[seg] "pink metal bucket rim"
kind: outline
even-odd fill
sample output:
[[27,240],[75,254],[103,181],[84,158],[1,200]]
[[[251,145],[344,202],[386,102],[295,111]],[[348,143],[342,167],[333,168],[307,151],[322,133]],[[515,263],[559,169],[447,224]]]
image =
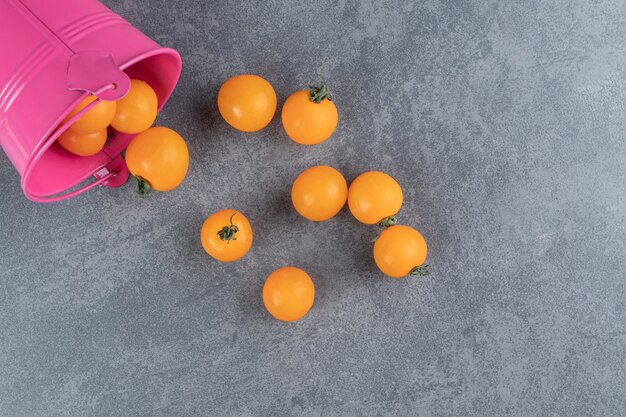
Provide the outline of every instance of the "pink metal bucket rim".
[[[91,183],[71,192],[59,195],[43,195],[32,192],[29,188],[27,183],[33,168],[49,147],[55,142],[58,137],[65,129],[59,129],[60,124],[65,118],[89,93],[84,92],[63,112],[49,130],[45,133],[46,140],[42,141],[39,145],[33,152],[34,157],[29,161],[27,166],[21,179],[21,186],[26,196],[32,201],[45,203],[56,202],[64,200],[82,193],[96,186],[103,185],[108,180],[118,174],[117,172],[111,172]],[[182,60],[177,51],[171,48],[162,47],[151,50],[138,55],[132,59],[119,66],[123,71],[135,64],[152,57],[160,55],[165,55],[173,58],[178,69],[175,79],[172,80],[171,87],[163,96],[163,98],[159,103],[158,111],[160,111],[170,97],[180,77],[180,68],[182,68]],[[75,116],[72,120],[76,120],[89,109],[102,100],[98,97],[92,104]],[[71,189],[85,180],[79,179],[67,185],[67,189]],[[89,176],[93,176],[106,167],[98,167],[91,172]]]

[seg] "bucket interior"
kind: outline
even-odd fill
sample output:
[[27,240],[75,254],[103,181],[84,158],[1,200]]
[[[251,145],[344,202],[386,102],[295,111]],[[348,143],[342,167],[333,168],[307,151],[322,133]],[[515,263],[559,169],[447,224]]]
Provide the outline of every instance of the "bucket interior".
[[[41,157],[33,167],[28,182],[25,186],[34,194],[42,196],[50,196],[67,190],[82,182],[106,165],[124,150],[135,135],[115,132],[113,136],[108,139],[102,151],[92,156],[85,157],[75,155],[64,149],[59,143],[54,143]],[[147,82],[154,90],[158,99],[158,107],[160,111],[172,92],[177,82],[180,71],[180,59],[174,51],[166,49],[161,49],[145,54],[121,67],[131,79],[135,78]],[[73,105],[77,105],[86,95],[81,93]]]

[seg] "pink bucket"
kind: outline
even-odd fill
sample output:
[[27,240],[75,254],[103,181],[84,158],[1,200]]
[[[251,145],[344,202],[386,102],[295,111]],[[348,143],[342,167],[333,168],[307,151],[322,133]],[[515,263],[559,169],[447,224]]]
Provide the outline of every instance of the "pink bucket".
[[[121,154],[134,135],[116,133],[110,138],[102,151],[93,156],[81,157],[68,152],[56,142],[57,137],[85,112],[101,100],[117,100],[126,94],[130,86],[129,77],[140,79],[150,84],[157,94],[160,110],[174,90],[181,71],[181,58],[175,50],[163,48],[96,0],[0,0],[0,116],[0,144],[20,175],[22,188],[28,198],[37,202],[51,202],[63,200],[99,185],[114,187],[124,184],[129,174]],[[98,99],[65,124],[60,123],[88,94],[94,94]],[[93,180],[85,186],[84,182],[93,176]]]

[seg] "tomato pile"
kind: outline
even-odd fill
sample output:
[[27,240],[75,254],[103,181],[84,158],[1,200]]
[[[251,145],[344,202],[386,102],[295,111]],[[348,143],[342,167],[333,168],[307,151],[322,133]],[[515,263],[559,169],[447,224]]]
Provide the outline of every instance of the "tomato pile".
[[[390,277],[399,278],[411,275],[425,276],[429,274],[428,265],[424,265],[427,255],[427,243],[418,231],[406,225],[399,225],[396,216],[403,204],[403,191],[397,181],[388,174],[376,171],[365,172],[356,177],[349,186],[343,175],[334,167],[319,165],[307,169],[298,175],[291,188],[291,198],[294,208],[302,217],[315,222],[323,222],[337,215],[347,203],[350,212],[359,222],[380,227],[381,231],[373,246],[373,258],[380,271]],[[128,94],[116,102],[100,101],[75,122],[58,138],[58,143],[68,151],[81,156],[94,155],[102,150],[110,134],[117,132],[136,135],[126,149],[125,159],[129,170],[137,179],[138,192],[143,195],[151,189],[164,192],[176,188],[186,177],[189,161],[188,149],[182,136],[167,127],[152,127],[157,117],[158,99],[153,89],[144,81],[133,79]],[[239,75],[226,80],[219,91],[217,101],[218,110],[226,122],[235,129],[246,132],[256,132],[266,127],[275,115],[277,104],[276,92],[268,81],[256,75]],[[327,86],[323,83],[293,93],[286,99],[281,112],[281,122],[287,136],[299,145],[316,145],[325,141],[335,132],[338,122],[338,112]],[[302,269],[289,266],[273,271],[265,281],[261,298],[267,310],[276,319],[287,322],[297,321],[306,315],[314,304],[315,288],[312,278]],[[224,209],[209,216],[202,225],[200,236],[202,245],[207,254],[219,261],[232,262],[245,257],[253,243],[252,226],[244,214],[236,209]],[[88,96],[66,117],[65,122],[94,101],[95,96]]]
[[[107,137],[107,128],[113,119],[117,108],[116,102],[101,101],[84,114],[84,115],[70,126],[58,139],[58,143],[70,152],[80,156],[91,156],[101,151],[105,144]],[[93,102],[97,97],[89,95],[75,107],[65,119],[64,123]]]
[[[403,204],[403,191],[397,181],[386,173],[375,171],[364,172],[355,178],[349,186],[343,175],[333,167],[322,165],[306,169],[294,181],[291,190],[291,198],[295,210],[306,219],[321,223],[337,215],[347,203],[351,214],[361,223],[378,226],[381,231],[373,246],[373,258],[380,271],[389,277],[398,278],[414,275],[423,276],[429,275],[428,265],[424,265],[427,255],[427,244],[422,235],[412,227],[398,224],[397,215]],[[268,125],[276,112],[277,101],[275,91],[269,82],[256,75],[239,75],[226,80],[218,92],[218,110],[226,122],[235,129],[246,132],[259,131]],[[295,142],[304,145],[315,145],[326,141],[334,132],[338,123],[338,112],[327,86],[323,83],[291,94],[283,105],[281,115],[282,125],[287,136]],[[265,280],[262,297],[267,311],[276,319],[287,322],[296,321],[304,317],[313,305],[315,290],[313,281],[306,271],[288,265],[273,272]],[[242,258],[250,249],[253,241],[251,224],[241,212],[233,209],[225,209],[208,217],[201,228],[201,243],[206,252],[218,261],[231,262]]]
[[[92,107],[62,133],[56,141],[66,150],[78,156],[93,156],[104,148],[108,138],[114,136],[117,132],[125,134],[136,134],[127,148],[125,158],[129,170],[137,180],[137,192],[142,195],[152,189],[159,191],[169,191],[177,187],[184,179],[187,173],[189,158],[186,144],[182,137],[172,130],[164,127],[152,127],[157,117],[158,105],[157,95],[150,85],[142,80],[132,79],[129,91],[124,97],[116,101],[101,101]],[[83,109],[93,103],[96,97],[90,94],[76,106],[64,120],[65,123]]]

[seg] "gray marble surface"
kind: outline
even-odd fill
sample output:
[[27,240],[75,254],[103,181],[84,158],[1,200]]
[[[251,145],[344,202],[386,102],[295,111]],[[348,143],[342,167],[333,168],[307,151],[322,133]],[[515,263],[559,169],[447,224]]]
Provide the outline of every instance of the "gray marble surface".
[[[17,174],[4,154],[0,157],[0,416],[622,416],[626,415],[626,82],[626,5],[620,1],[339,1],[335,2],[106,0],[106,4],[159,42],[180,50],[185,66],[179,86],[160,116],[160,123],[179,131],[189,144],[191,158],[188,178],[176,191],[138,199],[130,183],[119,189],[98,189],[58,205],[36,205],[22,195]],[[290,184],[300,171],[315,164],[332,164],[350,180],[364,170],[383,170],[396,177],[406,192],[400,222],[419,228],[429,243],[432,278],[388,280],[376,270],[370,251],[377,230],[354,221],[346,209],[326,224],[314,224],[299,217],[289,203]],[[321,146],[304,148],[287,139],[277,118],[259,134],[242,134],[228,127],[215,108],[217,89],[226,78],[239,73],[259,73],[274,85],[280,102],[309,81],[325,76],[335,93],[341,121],[335,135]],[[261,289],[265,276],[284,265],[297,265],[310,273],[318,290],[314,307],[303,321],[287,325],[271,319],[262,306]],[[229,206],[247,213],[257,237],[248,257],[234,264],[218,264],[204,253],[197,236],[206,215]]]

